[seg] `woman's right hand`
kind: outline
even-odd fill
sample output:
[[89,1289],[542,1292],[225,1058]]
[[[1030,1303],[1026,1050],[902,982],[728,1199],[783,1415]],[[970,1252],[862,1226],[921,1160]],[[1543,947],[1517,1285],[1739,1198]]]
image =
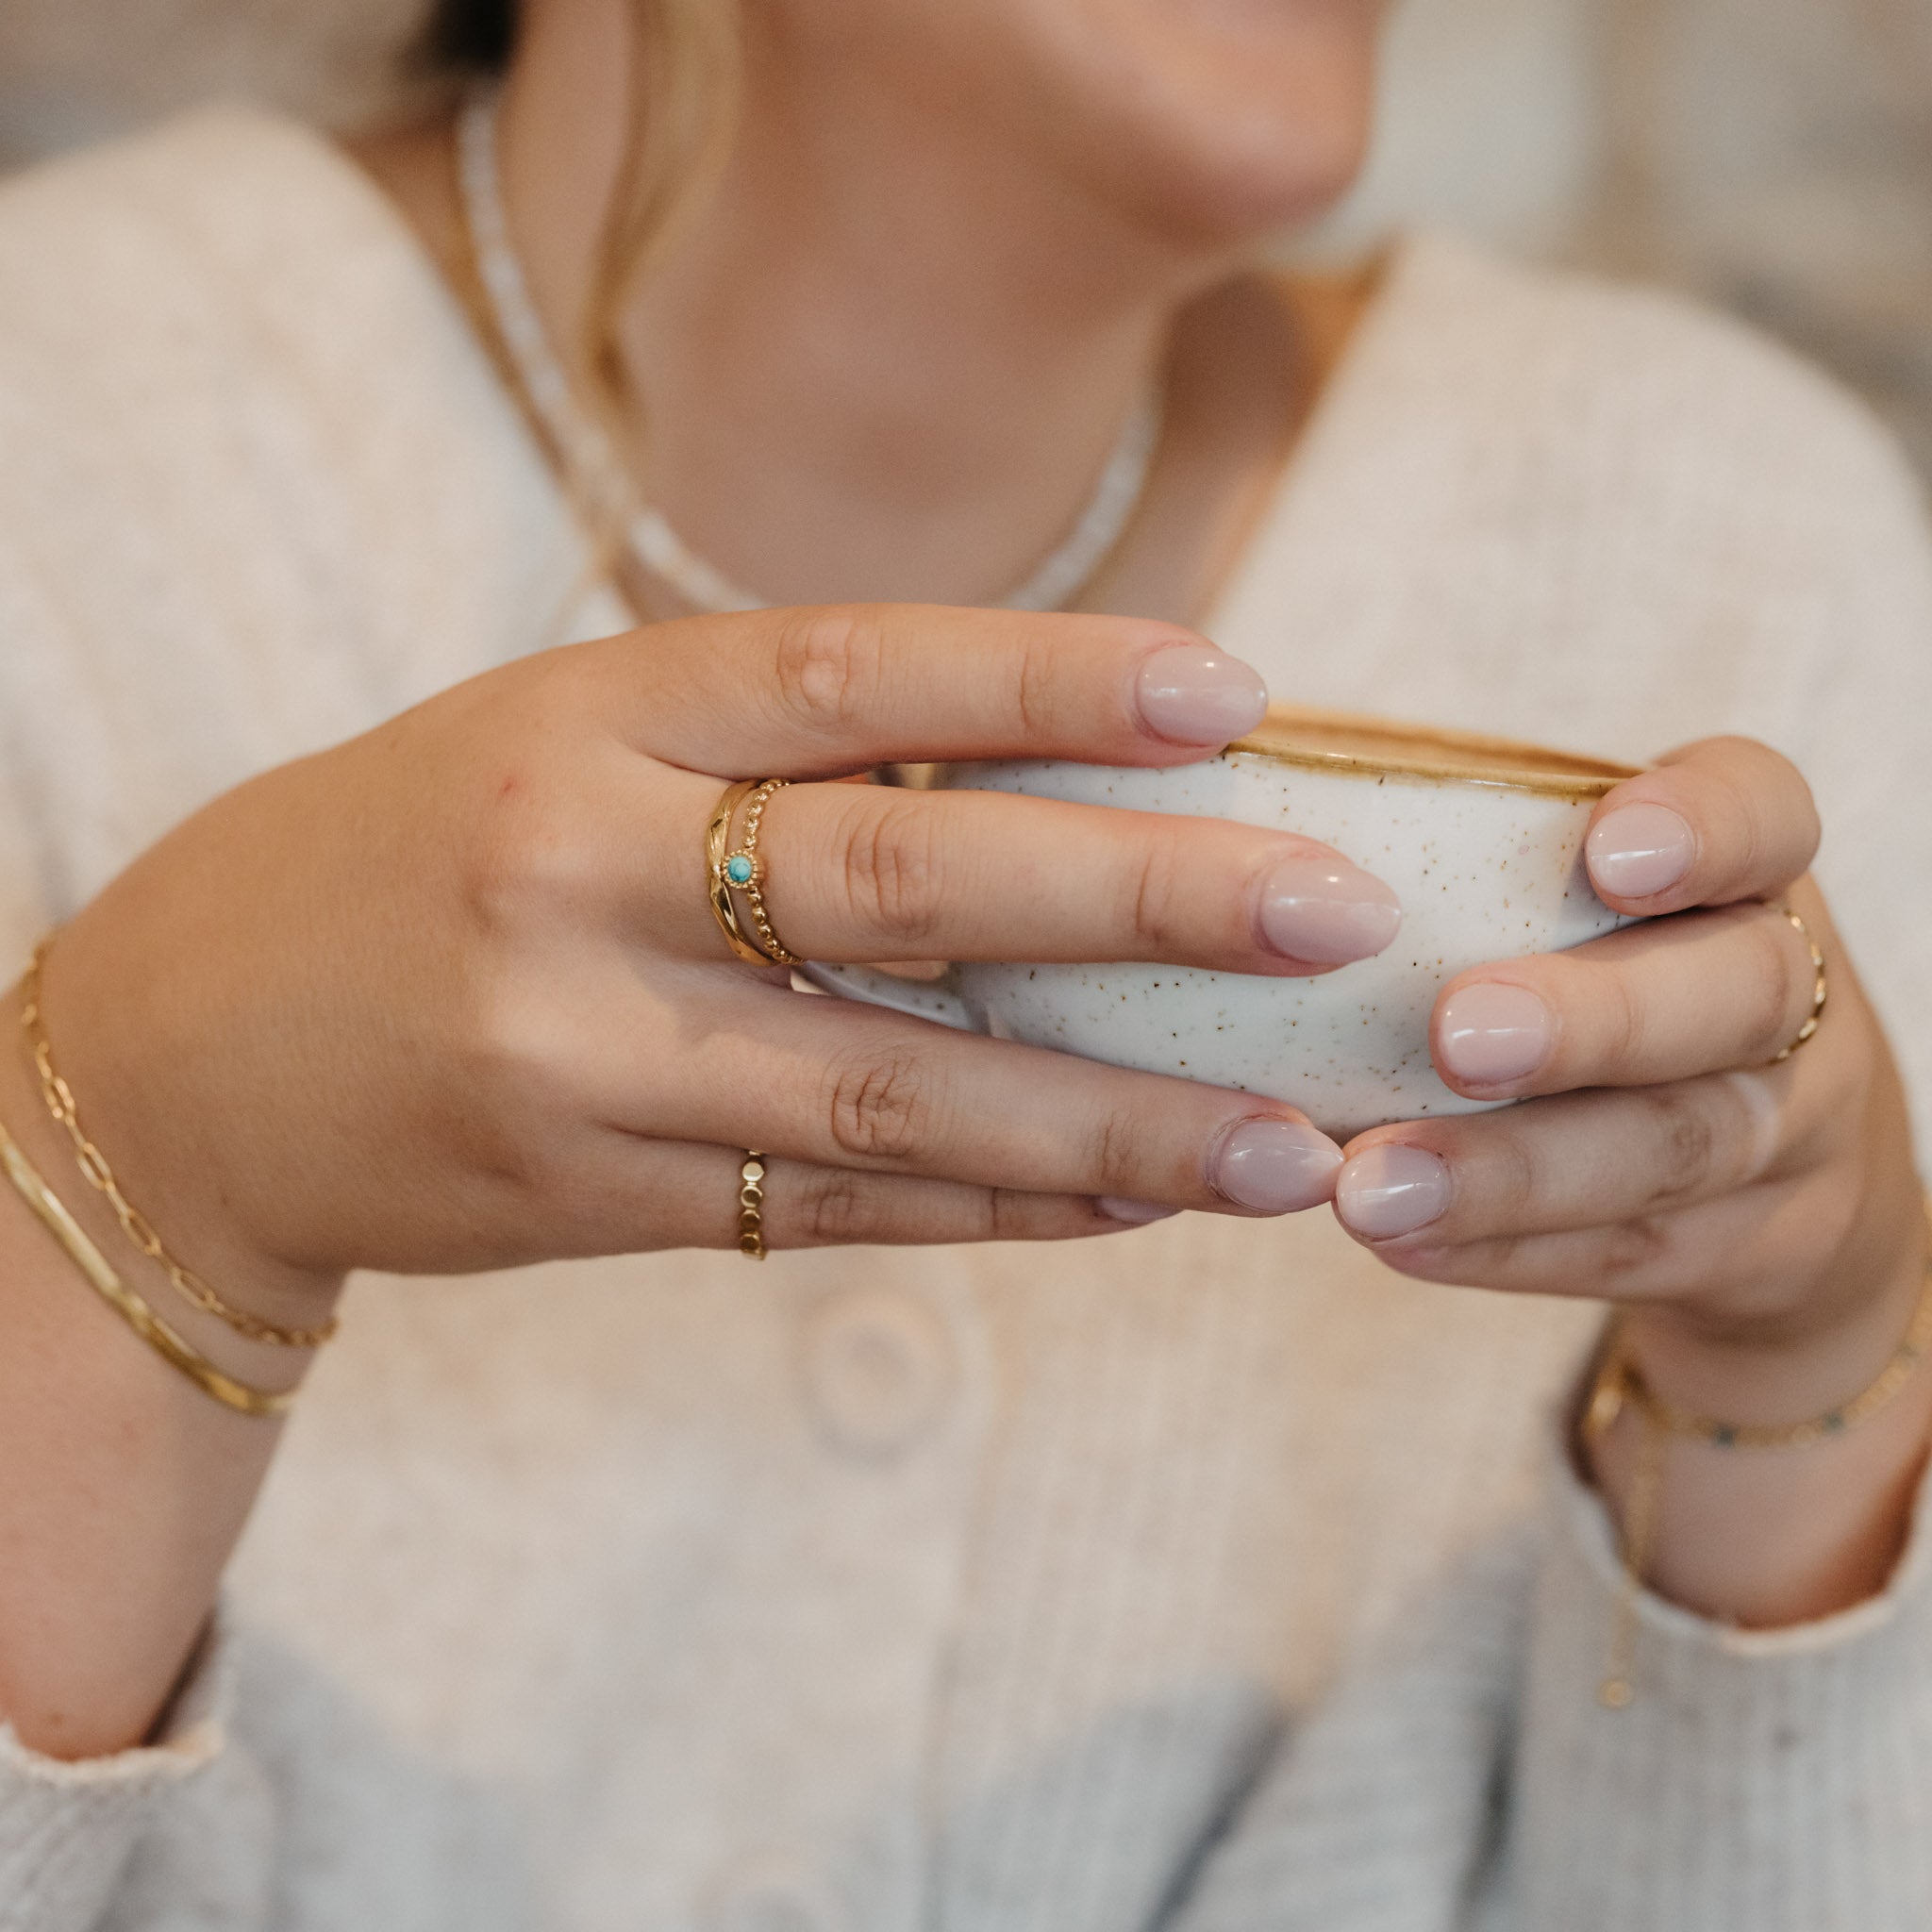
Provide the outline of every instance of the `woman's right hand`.
[[[771,1155],[764,1218],[773,1245],[1055,1238],[1107,1231],[1160,1208],[1275,1213],[1327,1199],[1340,1152],[1291,1108],[1244,1094],[1125,1072],[791,991],[787,976],[731,958],[708,907],[702,833],[726,782],[747,775],[834,780],[888,762],[1027,756],[1158,767],[1201,758],[1257,722],[1266,698],[1258,677],[1191,634],[1148,622],[900,608],[700,618],[541,654],[476,677],[341,747],[270,772],[212,803],[147,853],[60,932],[44,971],[44,1018],[90,1127],[128,1191],[189,1260],[300,1291],[358,1267],[441,1274],[591,1253],[736,1244],[739,1150]],[[995,795],[813,783],[777,793],[762,830],[772,921],[794,951],[818,959],[1138,959],[1270,974],[1319,973],[1393,936],[1393,896],[1327,848],[1279,831]]]

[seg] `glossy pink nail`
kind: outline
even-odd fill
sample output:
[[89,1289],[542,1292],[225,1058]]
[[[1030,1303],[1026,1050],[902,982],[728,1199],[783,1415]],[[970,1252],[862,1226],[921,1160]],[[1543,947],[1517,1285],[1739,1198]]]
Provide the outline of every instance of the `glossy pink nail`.
[[1337,1211],[1346,1227],[1370,1240],[1391,1240],[1415,1232],[1440,1218],[1449,1205],[1453,1186],[1446,1164],[1428,1151],[1395,1143],[1372,1146],[1348,1160],[1338,1177],[1335,1196]]
[[1670,890],[1687,876],[1695,857],[1695,837],[1688,822],[1673,809],[1657,805],[1639,802],[1618,808],[1598,822],[1589,835],[1586,847],[1589,870],[1596,885],[1620,898],[1643,899]]
[[1216,1189],[1234,1204],[1271,1215],[1297,1211],[1327,1200],[1342,1158],[1340,1146],[1311,1126],[1290,1121],[1263,1118],[1241,1122],[1224,1138],[1215,1157],[1211,1178]]
[[1095,1204],[1101,1213],[1124,1224],[1136,1226],[1149,1224],[1175,1216],[1181,1210],[1161,1205],[1116,1197],[1099,1197]]
[[1268,695],[1264,682],[1250,666],[1208,645],[1174,644],[1152,653],[1140,669],[1136,691],[1139,712],[1147,729],[1162,739],[1180,744],[1221,746],[1253,729],[1267,712]]
[[1536,994],[1521,987],[1494,981],[1480,981],[1457,990],[1442,1007],[1436,1030],[1441,1071],[1470,1085],[1493,1086],[1518,1081],[1534,1073],[1547,1058],[1554,1040],[1554,1023],[1548,1008]]
[[1258,918],[1264,939],[1273,950],[1286,957],[1322,965],[1342,964],[1378,954],[1394,939],[1403,920],[1396,894],[1385,883],[1343,861],[1299,857],[1279,863],[1263,887]]

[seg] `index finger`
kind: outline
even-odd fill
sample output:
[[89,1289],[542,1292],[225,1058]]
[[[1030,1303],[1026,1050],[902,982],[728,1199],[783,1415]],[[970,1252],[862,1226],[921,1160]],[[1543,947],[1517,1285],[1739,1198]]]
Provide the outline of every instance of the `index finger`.
[[1257,672],[1189,630],[1160,622],[1109,617],[881,605],[753,612],[676,621],[591,646],[609,678],[604,715],[631,744],[664,761],[719,775],[828,776],[887,763],[1017,757],[1063,758],[1106,764],[1167,766],[1200,758],[1253,728],[1266,712],[1267,690]]
[[1587,861],[1593,889],[1613,909],[1643,916],[1780,895],[1805,874],[1816,853],[1821,828],[1808,785],[1787,758],[1756,740],[1726,737],[1701,741],[1669,753],[1657,766],[1616,787],[1597,806],[1586,841]]

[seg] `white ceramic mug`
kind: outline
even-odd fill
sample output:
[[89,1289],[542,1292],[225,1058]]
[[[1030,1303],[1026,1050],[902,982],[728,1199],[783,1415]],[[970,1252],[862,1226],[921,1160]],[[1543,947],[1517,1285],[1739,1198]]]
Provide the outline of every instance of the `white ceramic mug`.
[[1481,1108],[1444,1086],[1429,1061],[1428,1021],[1437,993],[1453,975],[1482,962],[1571,947],[1625,923],[1594,896],[1581,857],[1591,805],[1633,770],[1606,761],[1434,728],[1276,707],[1257,732],[1208,762],[1161,770],[1099,767],[1061,761],[959,764],[935,775],[943,785],[1281,827],[1326,843],[1391,885],[1403,904],[1404,926],[1385,953],[1315,978],[1279,978],[1145,964],[958,963],[934,982],[907,980],[865,967],[811,964],[804,974],[821,989],[949,1024],[1116,1064],[1262,1093],[1299,1108],[1322,1129],[1341,1138],[1388,1122]]

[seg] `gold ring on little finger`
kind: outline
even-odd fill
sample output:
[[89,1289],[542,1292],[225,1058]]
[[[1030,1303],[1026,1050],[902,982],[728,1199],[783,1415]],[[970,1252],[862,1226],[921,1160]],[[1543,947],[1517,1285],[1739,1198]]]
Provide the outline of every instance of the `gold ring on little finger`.
[[[724,791],[706,830],[706,854],[708,897],[713,914],[735,957],[750,964],[793,966],[804,962],[784,944],[773,927],[763,895],[765,873],[758,846],[761,822],[770,799],[792,781],[779,778],[736,782]],[[731,824],[741,803],[746,809],[740,843],[731,845]],[[749,921],[738,910],[737,896],[741,894]]]
[[763,1184],[766,1174],[765,1156],[757,1150],[747,1150],[741,1166],[739,1179],[738,1244],[741,1252],[752,1259],[763,1260],[767,1253],[762,1222]]
[[1815,1035],[1826,1005],[1828,989],[1826,968],[1823,951],[1803,919],[1787,905],[1780,904],[1774,908],[1789,921],[1807,946],[1814,974],[1813,996],[1810,1011],[1793,1040],[1775,1055],[1771,1064],[1778,1064],[1788,1059]]

